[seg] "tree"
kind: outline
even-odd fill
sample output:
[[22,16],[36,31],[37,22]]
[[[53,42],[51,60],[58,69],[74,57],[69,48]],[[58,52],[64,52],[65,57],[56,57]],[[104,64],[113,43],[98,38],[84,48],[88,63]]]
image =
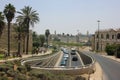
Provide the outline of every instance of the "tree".
[[0,38],[1,36],[5,25],[4,18],[4,14],[3,16],[2,12],[0,12]]
[[40,35],[40,37],[39,35],[41,47],[43,47],[45,40],[45,36],[44,35]]
[[15,11],[15,7],[11,4],[9,2],[9,4],[5,6],[4,13],[6,17],[8,24],[8,54],[6,55],[10,56],[10,28],[11,22],[15,15],[16,9]]
[[49,29],[46,29],[45,33],[47,45],[48,48],[48,40],[50,33]]
[[26,6],[22,9],[20,10],[22,11],[17,13],[21,14],[16,18],[18,18],[23,22],[27,29],[26,31],[27,33],[27,40],[26,44],[27,42],[26,46],[27,44],[26,50],[26,54],[28,54],[29,38],[29,28],[31,24],[33,27],[35,22],[36,24],[39,20],[38,14],[35,9],[34,11],[32,8],[33,7]]
[[16,32],[18,36],[17,35],[18,43],[18,49],[17,56],[21,57],[22,56],[20,52],[21,50],[21,35],[24,30],[22,29],[25,27],[22,27],[22,23],[18,22],[20,23],[16,24],[16,28],[15,26],[14,29]]
[[108,55],[115,55],[116,47],[116,45],[114,44],[110,45],[106,45],[105,51],[106,51]]

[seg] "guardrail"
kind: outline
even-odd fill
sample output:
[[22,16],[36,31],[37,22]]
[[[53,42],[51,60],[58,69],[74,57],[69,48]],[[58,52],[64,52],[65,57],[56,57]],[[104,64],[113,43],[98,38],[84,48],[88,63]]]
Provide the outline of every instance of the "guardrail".
[[[50,72],[54,74],[64,74],[71,75],[75,75],[86,74],[84,73],[89,74],[90,74],[94,72],[95,66],[95,60],[90,56],[86,55],[80,52],[79,53],[83,60],[85,65],[84,66],[72,67],[54,67],[50,66],[40,67],[36,67],[32,66],[31,68],[36,69],[42,71]],[[89,59],[83,59],[83,58],[87,58]],[[58,55],[57,53],[56,55]],[[82,54],[82,56],[81,55]]]

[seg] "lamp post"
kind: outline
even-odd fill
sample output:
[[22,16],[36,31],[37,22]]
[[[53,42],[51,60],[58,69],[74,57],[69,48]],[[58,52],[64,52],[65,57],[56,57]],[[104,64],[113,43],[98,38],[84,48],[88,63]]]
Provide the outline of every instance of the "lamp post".
[[96,21],[98,22],[98,52],[99,50],[99,36],[100,38],[99,34],[99,30],[100,24],[100,20]]

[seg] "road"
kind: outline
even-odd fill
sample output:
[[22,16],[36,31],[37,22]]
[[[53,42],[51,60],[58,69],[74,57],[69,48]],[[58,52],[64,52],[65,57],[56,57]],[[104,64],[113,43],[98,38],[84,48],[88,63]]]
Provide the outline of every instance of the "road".
[[103,80],[120,80],[120,63],[111,59],[107,58],[104,57],[98,54],[95,54],[91,52],[86,52],[84,51],[83,53],[87,54],[95,58],[96,61],[100,64],[103,71]]
[[[76,55],[71,55],[70,53],[70,58],[71,56],[70,61],[71,65],[68,66],[72,67],[77,67],[82,66],[82,63],[79,57],[79,54],[77,52]],[[76,61],[72,61],[72,58],[75,56],[77,56],[78,60]]]
[[[75,55],[71,55],[70,51],[68,54],[69,56],[66,62],[66,67],[78,67],[82,66],[82,62],[78,53],[77,54],[77,51]],[[77,61],[73,61],[72,59],[74,59],[72,58],[76,56],[78,59]],[[63,59],[62,57],[61,62]],[[66,53],[62,53],[64,54]],[[63,55],[63,56],[64,56],[65,55]]]

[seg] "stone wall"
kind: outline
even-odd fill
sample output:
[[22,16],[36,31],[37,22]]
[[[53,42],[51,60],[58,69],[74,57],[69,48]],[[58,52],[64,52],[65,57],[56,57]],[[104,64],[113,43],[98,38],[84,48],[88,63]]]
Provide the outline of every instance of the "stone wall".
[[[13,51],[17,51],[18,47],[18,41],[17,36],[18,36],[13,27],[16,27],[15,24],[11,24],[10,31],[10,49],[11,47],[10,51],[12,52]],[[5,28],[3,31],[3,33],[0,39],[0,49],[3,49],[7,51],[8,37],[8,30],[6,29],[8,29],[6,25]],[[32,30],[30,30],[29,39],[29,51],[33,50],[32,49]],[[23,41],[21,39],[21,54],[23,51],[23,47],[22,44],[23,46]],[[25,42],[25,44],[26,44],[26,43]]]

